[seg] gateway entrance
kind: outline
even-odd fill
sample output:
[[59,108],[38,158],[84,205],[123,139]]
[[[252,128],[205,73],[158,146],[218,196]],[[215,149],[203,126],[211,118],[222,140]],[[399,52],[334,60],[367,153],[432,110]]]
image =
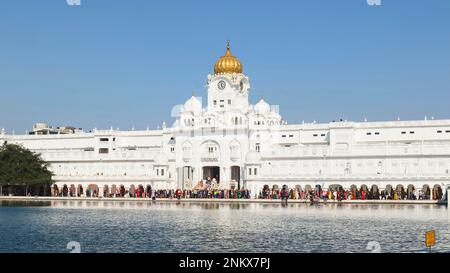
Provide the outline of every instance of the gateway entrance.
[[216,166],[207,166],[203,167],[203,179],[206,180],[209,178],[211,181],[214,177],[216,179],[219,184],[220,180],[220,167]]

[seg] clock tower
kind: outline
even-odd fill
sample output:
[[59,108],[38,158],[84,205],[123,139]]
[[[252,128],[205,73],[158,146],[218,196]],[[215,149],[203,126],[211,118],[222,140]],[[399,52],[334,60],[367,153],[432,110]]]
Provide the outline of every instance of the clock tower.
[[228,40],[225,55],[221,56],[216,62],[214,68],[214,75],[209,74],[206,86],[208,90],[208,111],[220,112],[229,111],[240,111],[244,114],[246,114],[249,106],[248,97],[248,92],[250,86],[248,77],[243,74],[243,70],[241,62],[231,53],[229,40]]

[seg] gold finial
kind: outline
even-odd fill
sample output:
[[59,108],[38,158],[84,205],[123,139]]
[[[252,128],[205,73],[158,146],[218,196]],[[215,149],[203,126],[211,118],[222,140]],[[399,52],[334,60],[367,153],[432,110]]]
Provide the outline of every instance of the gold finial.
[[226,46],[228,52],[230,49],[230,41],[231,40],[227,39],[227,45]]

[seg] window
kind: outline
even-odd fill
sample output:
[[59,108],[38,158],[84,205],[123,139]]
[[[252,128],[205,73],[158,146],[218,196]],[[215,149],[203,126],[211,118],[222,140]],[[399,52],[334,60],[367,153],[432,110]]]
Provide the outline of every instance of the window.
[[254,168],[254,175],[257,175],[257,168]]
[[290,138],[294,137],[292,136],[294,135],[289,135]]
[[367,132],[366,135],[371,135],[371,133],[369,132]]
[[229,98],[228,103],[230,106],[231,104],[231,100]]
[[380,133],[379,132],[375,132],[375,135],[380,135]]
[[105,154],[109,153],[109,149],[107,148],[100,148],[99,150],[99,154]]
[[101,143],[102,142],[106,142],[110,140],[107,138],[100,138]]
[[171,152],[174,153],[175,149],[175,147],[171,147]]
[[406,134],[406,132],[404,131],[402,132],[400,133],[402,134]]
[[442,130],[438,130],[437,133],[442,133]]
[[252,175],[252,168],[249,168],[249,175]]
[[313,134],[313,137],[317,137],[319,135],[317,134]]
[[287,135],[282,135],[282,138],[285,138],[286,136]]
[[164,176],[164,169],[161,169],[161,176]]
[[255,150],[258,152],[260,152],[260,143],[256,143]]
[[321,134],[321,136],[325,136],[325,134]]
[[117,139],[114,137],[113,140],[114,141]]
[[157,176],[159,176],[159,169],[156,169],[157,173]]
[[408,132],[411,134],[412,134],[416,133],[413,131]]
[[447,130],[444,132],[449,133],[450,133],[450,130]]

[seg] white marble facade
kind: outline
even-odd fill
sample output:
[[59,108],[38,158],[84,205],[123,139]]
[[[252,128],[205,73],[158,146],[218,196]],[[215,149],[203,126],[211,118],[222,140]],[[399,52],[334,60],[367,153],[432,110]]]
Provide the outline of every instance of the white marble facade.
[[262,98],[254,105],[249,104],[250,79],[245,74],[234,72],[216,72],[207,76],[207,99],[204,106],[200,98],[191,96],[179,110],[179,116],[175,118],[172,126],[163,125],[157,130],[93,130],[89,132],[78,130],[68,133],[20,135],[0,131],[0,142],[17,143],[41,154],[44,160],[48,161],[54,174],[54,181],[59,186],[81,185],[85,188],[94,183],[101,189],[122,185],[126,188],[150,185],[154,189],[183,189],[190,188],[203,178],[216,176],[223,188],[237,187],[250,189],[253,195],[265,186],[286,185],[291,188],[320,185],[324,188],[336,183],[348,189],[351,185],[377,185],[381,190],[387,186],[410,185],[421,188],[425,185],[447,187],[450,180],[450,120],[427,119],[412,121],[359,122],[345,121],[322,123],[287,124],[278,113],[278,107],[272,106]]

